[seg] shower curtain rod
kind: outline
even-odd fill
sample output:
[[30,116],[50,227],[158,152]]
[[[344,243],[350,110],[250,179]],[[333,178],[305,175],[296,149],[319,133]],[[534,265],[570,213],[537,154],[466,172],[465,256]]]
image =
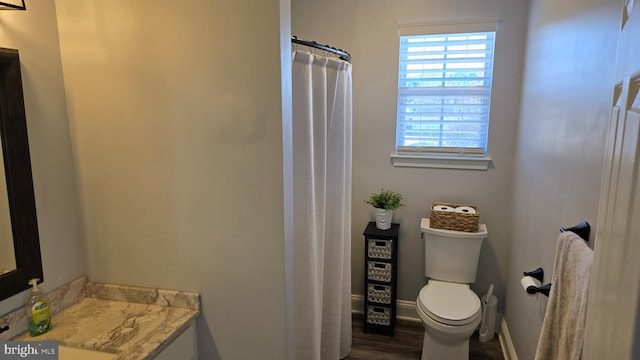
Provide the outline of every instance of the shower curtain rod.
[[347,52],[343,50],[332,47],[328,45],[323,45],[318,43],[314,41],[307,41],[298,39],[297,36],[292,36],[291,41],[293,43],[311,47],[323,50],[338,55],[340,59],[351,63],[351,55]]

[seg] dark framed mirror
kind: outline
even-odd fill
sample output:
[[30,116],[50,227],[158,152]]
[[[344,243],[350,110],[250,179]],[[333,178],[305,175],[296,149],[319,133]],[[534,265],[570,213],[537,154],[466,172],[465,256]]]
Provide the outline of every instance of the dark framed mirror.
[[[6,195],[0,190],[0,227],[0,236],[6,238],[11,234],[12,239],[0,239],[0,247],[1,259],[10,259],[12,250],[15,261],[13,269],[9,264],[0,276],[0,301],[29,288],[28,280],[34,278],[44,280],[42,266],[31,167],[19,55],[17,50],[0,48],[0,135],[2,147],[2,158],[4,165],[4,179],[0,179],[0,187],[6,187]],[[7,226],[11,227],[9,232]]]

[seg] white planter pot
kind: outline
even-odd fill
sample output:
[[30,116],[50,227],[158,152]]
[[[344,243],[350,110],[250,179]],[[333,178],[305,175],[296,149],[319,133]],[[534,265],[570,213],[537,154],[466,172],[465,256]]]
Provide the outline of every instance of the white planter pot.
[[394,210],[388,210],[377,208],[376,209],[376,226],[378,229],[385,230],[390,229],[392,221],[393,211]]

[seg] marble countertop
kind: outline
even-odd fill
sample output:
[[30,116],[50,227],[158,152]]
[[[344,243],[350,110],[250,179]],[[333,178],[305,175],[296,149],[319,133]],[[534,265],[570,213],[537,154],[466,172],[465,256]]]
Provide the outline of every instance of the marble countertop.
[[[152,359],[167,345],[187,328],[192,320],[199,314],[199,295],[195,293],[107,284],[84,282],[83,290],[64,291],[65,294],[72,294],[76,301],[70,300],[68,306],[58,310],[52,317],[52,329],[46,333],[35,338],[26,333],[19,334],[14,340],[23,341],[46,340],[58,341],[62,345],[118,354],[118,359],[127,360],[143,360]],[[53,305],[55,293],[49,296]]]

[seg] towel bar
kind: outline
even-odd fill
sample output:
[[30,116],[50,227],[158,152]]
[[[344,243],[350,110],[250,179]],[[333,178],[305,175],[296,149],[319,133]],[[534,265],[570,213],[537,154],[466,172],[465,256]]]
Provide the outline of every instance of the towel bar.
[[[588,242],[590,234],[590,227],[589,222],[583,221],[578,224],[572,227],[568,228],[560,228],[560,232],[564,232],[569,231],[573,232],[584,240]],[[525,289],[527,293],[532,294],[540,293],[548,297],[550,292],[551,287],[551,283],[538,287],[534,286],[529,286]],[[524,272],[524,276],[530,276],[536,279],[542,283],[544,279],[544,271],[542,268],[538,268],[529,272]]]
[[[583,221],[578,224],[572,227],[568,228],[560,228],[560,232],[564,232],[569,231],[573,232],[584,240],[588,242],[590,234],[590,227],[589,222]],[[552,283],[549,283],[540,287],[530,286],[526,289],[527,293],[532,294],[540,293],[548,297],[550,292],[551,287]],[[543,281],[544,272],[542,268],[539,268],[530,272],[524,272],[524,276],[531,276],[535,278],[541,282]]]
[[572,227],[568,228],[560,228],[560,232],[564,232],[569,231],[573,232],[583,239],[584,240],[588,242],[589,241],[590,231],[590,226],[588,222],[584,221],[583,221],[578,224]]

